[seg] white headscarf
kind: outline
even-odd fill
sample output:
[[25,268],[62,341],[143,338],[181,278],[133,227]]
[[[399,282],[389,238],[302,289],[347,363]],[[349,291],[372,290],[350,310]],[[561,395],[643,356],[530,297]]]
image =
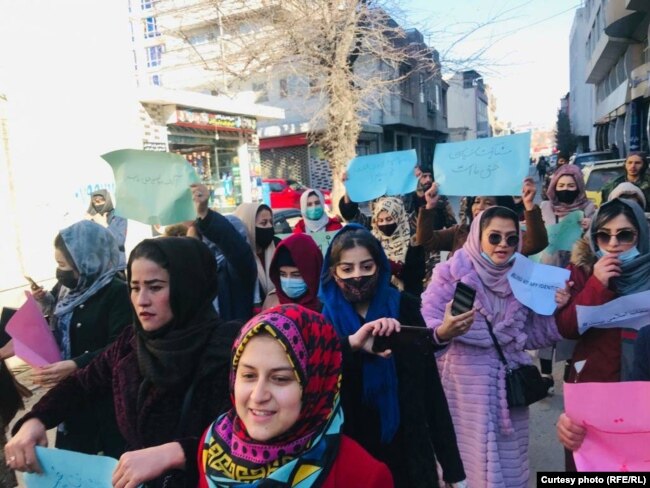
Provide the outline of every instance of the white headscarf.
[[[330,218],[325,211],[325,200],[323,195],[318,189],[308,189],[301,194],[300,203],[301,211],[306,231],[310,233],[325,231]],[[323,208],[323,215],[317,220],[310,220],[307,216],[306,212],[307,208],[307,200],[311,195],[315,195],[318,197],[320,204]]]

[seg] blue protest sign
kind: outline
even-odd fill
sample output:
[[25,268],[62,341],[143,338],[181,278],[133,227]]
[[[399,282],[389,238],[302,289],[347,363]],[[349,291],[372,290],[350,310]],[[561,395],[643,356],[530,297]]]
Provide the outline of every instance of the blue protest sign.
[[112,475],[118,463],[116,459],[109,457],[83,454],[66,450],[47,448],[36,446],[36,453],[38,461],[43,471],[41,474],[24,473],[24,480],[27,488],[79,487],[112,488]]
[[528,176],[529,168],[530,132],[507,136],[441,144],[436,145],[434,160],[434,177],[439,186],[440,193],[445,195],[478,196],[520,195],[522,182]]
[[415,149],[405,151],[398,151],[358,157],[352,159],[347,168],[347,179],[345,184],[348,195],[352,201],[357,202],[369,201],[384,195],[402,195],[415,191],[417,186],[417,179],[414,172],[417,162],[417,155]]

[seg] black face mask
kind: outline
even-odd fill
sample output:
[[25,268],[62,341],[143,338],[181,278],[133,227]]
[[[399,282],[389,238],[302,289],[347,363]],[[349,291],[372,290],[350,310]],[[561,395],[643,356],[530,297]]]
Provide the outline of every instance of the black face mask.
[[393,224],[382,225],[378,225],[378,228],[384,235],[389,236],[393,235],[397,228],[397,223],[391,223]]
[[104,210],[105,204],[105,203],[103,204],[93,204],[93,207],[97,213],[102,214]]
[[62,270],[57,267],[55,275],[57,279],[62,285],[71,290],[75,288],[78,284],[79,279],[74,276],[74,270]]
[[356,278],[349,278],[343,279],[335,275],[335,279],[345,299],[351,303],[355,303],[367,301],[373,297],[376,290],[379,276],[379,272],[375,272],[373,275],[363,276]]
[[273,239],[274,235],[274,227],[268,227],[264,228],[255,226],[255,235],[256,243],[260,248],[264,249],[268,247],[271,243]]
[[557,198],[560,203],[570,204],[576,199],[579,193],[579,190],[560,190],[555,192]]

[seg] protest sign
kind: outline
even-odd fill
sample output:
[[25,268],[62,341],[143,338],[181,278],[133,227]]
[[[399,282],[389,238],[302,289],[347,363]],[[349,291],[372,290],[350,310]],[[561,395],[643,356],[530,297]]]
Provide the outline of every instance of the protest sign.
[[523,180],[528,176],[529,168],[530,132],[501,137],[476,139],[468,141],[440,144],[436,144],[434,159],[434,177],[439,186],[440,194],[449,195],[472,196],[499,195],[520,195]]
[[[324,232],[307,233],[305,234],[313,238],[323,255],[325,253],[331,242],[338,231],[322,231]],[[279,239],[283,239],[293,234],[278,234]]]
[[517,252],[514,264],[508,273],[509,284],[517,300],[540,315],[552,315],[556,308],[555,293],[558,288],[564,288],[570,276],[570,271],[565,269],[533,262]]
[[114,151],[101,156],[113,169],[115,180],[116,214],[122,217],[153,225],[168,225],[195,219],[196,217],[189,186],[200,181],[191,165],[180,155],[171,153],[125,149]]
[[415,150],[405,150],[357,157],[351,160],[347,169],[347,178],[345,185],[348,195],[352,201],[357,202],[369,201],[384,195],[402,195],[415,191],[417,186],[417,179],[414,172],[417,162],[417,155]]
[[595,306],[585,306],[577,305],[576,308],[579,334],[582,334],[590,328],[626,328],[638,330],[647,325],[650,325],[650,290],[643,292],[622,296],[603,305]]
[[27,300],[15,313],[9,321],[5,330],[12,337],[15,355],[34,367],[42,367],[61,360],[60,351],[46,320],[43,316],[37,303],[29,292],[25,292]]
[[584,217],[584,211],[574,211],[565,216],[559,223],[546,226],[547,230],[549,245],[544,251],[548,253],[554,253],[558,251],[571,251],[575,242],[582,237],[583,230],[581,226],[581,221]]
[[36,445],[36,455],[43,472],[40,474],[24,473],[24,480],[27,488],[81,487],[106,488],[112,488],[112,475],[118,463],[116,459],[110,457],[84,454],[67,450],[46,448]]
[[578,471],[637,471],[646,472],[650,471],[650,457],[647,450],[650,442],[650,382],[640,382],[600,383],[565,383],[564,388],[566,414],[575,422],[586,427],[587,432],[580,449],[574,452],[574,458]]

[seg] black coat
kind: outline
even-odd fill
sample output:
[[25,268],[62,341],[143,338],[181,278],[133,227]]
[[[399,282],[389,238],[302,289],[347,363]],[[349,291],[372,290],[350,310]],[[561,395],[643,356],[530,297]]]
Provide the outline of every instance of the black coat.
[[635,341],[634,350],[634,362],[631,381],[650,381],[650,326],[646,326],[640,330]]
[[[379,414],[363,402],[363,352],[352,352],[345,337],[342,342],[344,354],[341,398],[345,419],[343,432],[358,442],[375,457],[388,465],[393,475],[396,488],[435,488],[439,487],[435,459],[442,465],[445,482],[452,483],[466,479],[456,441],[455,432],[440,379],[434,354],[436,347],[431,339],[425,338],[409,341],[400,341],[392,347],[397,369],[400,416],[400,426],[391,444],[381,444]],[[425,327],[420,311],[420,299],[402,292],[398,320],[405,325]]]
[[250,246],[229,221],[219,213],[209,210],[206,217],[197,221],[200,232],[220,249],[225,259],[217,271],[218,277],[218,293],[219,315],[224,321],[237,320],[246,321],[252,317],[253,311],[254,290],[257,282],[257,266]]

